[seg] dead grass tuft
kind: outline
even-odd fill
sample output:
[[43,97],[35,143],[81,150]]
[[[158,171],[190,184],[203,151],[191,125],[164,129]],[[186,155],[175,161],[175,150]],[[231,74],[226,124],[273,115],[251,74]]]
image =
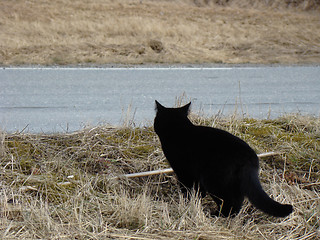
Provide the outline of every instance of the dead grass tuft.
[[113,177],[128,173],[152,170],[168,167],[152,127],[135,128],[131,127],[115,128],[103,126],[84,130],[70,134],[9,134],[2,132],[0,136],[1,173],[0,178],[1,189],[0,194],[0,234],[3,239],[32,239],[36,238],[53,239],[128,239],[255,239],[259,238],[272,239],[319,239],[320,207],[319,193],[320,185],[319,167],[320,139],[320,118],[297,116],[288,116],[272,120],[239,119],[233,115],[229,118],[220,116],[202,117],[195,115],[191,117],[195,123],[223,128],[243,138],[259,152],[271,151],[279,151],[284,154],[261,160],[261,177],[265,190],[277,201],[293,204],[295,212],[283,220],[268,216],[255,209],[247,202],[237,217],[230,219],[210,216],[210,212],[215,209],[215,205],[209,198],[199,199],[194,193],[190,201],[180,196],[175,176],[171,174],[130,179]]

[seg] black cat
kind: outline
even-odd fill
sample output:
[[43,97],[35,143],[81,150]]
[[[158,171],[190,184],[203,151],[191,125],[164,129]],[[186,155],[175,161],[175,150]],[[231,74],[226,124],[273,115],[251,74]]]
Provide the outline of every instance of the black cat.
[[284,217],[290,214],[293,210],[293,206],[281,204],[271,199],[263,190],[258,177],[259,160],[253,149],[245,142],[239,138],[223,130],[202,126],[197,126],[191,123],[188,117],[189,108],[191,103],[179,108],[166,108],[156,101],[156,108],[157,112],[154,122],[154,129],[160,139],[163,151],[166,157],[177,176],[183,191],[196,187],[203,197],[208,192],[220,208],[220,212],[223,216],[227,216],[236,214],[240,211],[245,195],[249,199],[252,204],[259,209],[273,216],[280,217]]

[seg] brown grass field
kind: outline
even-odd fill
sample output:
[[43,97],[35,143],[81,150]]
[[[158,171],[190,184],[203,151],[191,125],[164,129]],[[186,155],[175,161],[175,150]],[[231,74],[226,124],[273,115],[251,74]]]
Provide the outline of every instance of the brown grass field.
[[45,65],[68,65],[72,64],[95,65],[120,63],[125,64],[165,63],[212,63],[305,64],[320,64],[320,0],[215,0],[158,0],[62,0],[45,1],[29,0],[14,0],[12,1],[0,1],[0,64],[4,66],[36,64]]
[[0,239],[139,239],[143,240],[160,239],[195,239],[199,240],[220,239],[286,239],[291,240],[320,239],[320,119],[302,116],[287,116],[272,120],[259,120],[217,116],[205,118],[193,115],[191,120],[197,124],[219,127],[229,131],[245,140],[259,153],[276,151],[282,154],[261,159],[261,180],[266,191],[279,202],[294,204],[294,212],[286,218],[273,218],[259,211],[246,201],[240,214],[234,218],[224,218],[209,215],[216,207],[211,198],[200,199],[193,195],[190,201],[182,197],[178,190],[177,180],[173,174],[168,174],[128,179],[123,177],[115,178],[124,174],[167,168],[168,166],[152,127],[147,125],[143,127],[124,126],[120,128],[101,126],[82,130],[74,133],[58,134],[0,133],[0,142],[1,171],[0,180]]

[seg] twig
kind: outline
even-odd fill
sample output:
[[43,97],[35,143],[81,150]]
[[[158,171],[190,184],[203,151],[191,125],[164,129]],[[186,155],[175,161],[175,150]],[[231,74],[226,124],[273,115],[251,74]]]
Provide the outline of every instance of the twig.
[[[127,174],[116,177],[114,178],[123,178],[121,177],[132,178],[141,177],[154,175],[158,175],[166,173],[172,173],[173,171],[173,169],[171,168],[165,168],[167,169],[162,169],[150,171],[135,173],[131,174]],[[265,152],[267,153],[262,153],[257,155],[259,158],[272,156],[282,154],[279,152]]]
[[258,154],[256,155],[260,158],[272,156],[276,155],[280,155],[283,153],[279,152],[267,152],[265,153]]
[[307,188],[314,186],[320,186],[320,182],[314,182],[316,183],[311,183],[300,186],[304,189]]
[[173,171],[173,169],[171,168],[165,168],[167,169],[162,169],[150,171],[136,173],[130,174],[121,175],[124,177],[131,178],[147,176],[163,174],[164,173],[172,173]]

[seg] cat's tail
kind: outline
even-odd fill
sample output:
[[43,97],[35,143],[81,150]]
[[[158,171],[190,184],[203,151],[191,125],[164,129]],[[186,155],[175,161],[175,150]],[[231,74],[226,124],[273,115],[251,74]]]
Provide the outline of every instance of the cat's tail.
[[257,208],[266,213],[276,217],[284,217],[292,213],[293,209],[292,205],[286,204],[281,204],[271,199],[263,189],[260,183],[258,176],[258,171],[259,170],[250,168],[252,169],[245,171],[246,172],[244,178],[247,180],[243,182],[246,186],[242,189],[246,189],[246,195],[252,204]]

